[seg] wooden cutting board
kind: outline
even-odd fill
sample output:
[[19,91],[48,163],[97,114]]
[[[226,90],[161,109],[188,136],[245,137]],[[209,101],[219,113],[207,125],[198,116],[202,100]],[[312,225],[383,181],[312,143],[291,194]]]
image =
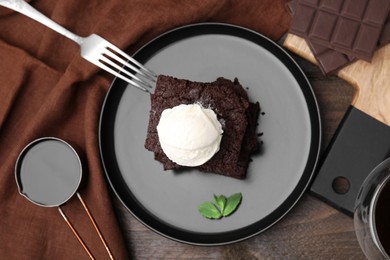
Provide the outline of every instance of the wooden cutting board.
[[[353,213],[356,196],[365,178],[374,167],[390,155],[390,44],[377,50],[371,62],[359,60],[340,70],[337,75],[351,84],[355,90],[353,101],[326,152],[321,159],[311,191],[327,202],[349,215]],[[283,44],[286,48],[313,63],[318,64],[305,40],[292,34],[288,34]],[[335,183],[341,179],[347,180],[347,189],[341,192],[336,190]]]

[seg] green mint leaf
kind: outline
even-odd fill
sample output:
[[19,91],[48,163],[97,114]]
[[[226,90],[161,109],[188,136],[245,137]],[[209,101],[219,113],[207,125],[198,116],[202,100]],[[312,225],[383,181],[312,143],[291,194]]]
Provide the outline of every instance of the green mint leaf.
[[227,198],[226,205],[222,213],[224,217],[228,216],[234,212],[236,210],[240,203],[242,198],[242,194],[240,193],[236,193]]
[[204,202],[198,206],[198,210],[201,214],[203,216],[207,218],[214,219],[218,219],[222,217],[222,214],[215,205],[211,202]]
[[223,212],[225,208],[226,202],[227,200],[225,196],[223,195],[218,196],[214,195],[214,199],[216,203],[220,210],[220,212]]

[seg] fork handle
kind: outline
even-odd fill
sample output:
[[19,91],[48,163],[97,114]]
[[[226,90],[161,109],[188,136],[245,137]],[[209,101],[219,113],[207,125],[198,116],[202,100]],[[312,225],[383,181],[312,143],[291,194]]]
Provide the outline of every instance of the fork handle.
[[71,32],[55,22],[34,8],[26,2],[22,0],[0,0],[0,5],[8,8],[18,12],[25,15],[46,26],[61,34],[79,44],[81,44],[84,38],[77,35]]

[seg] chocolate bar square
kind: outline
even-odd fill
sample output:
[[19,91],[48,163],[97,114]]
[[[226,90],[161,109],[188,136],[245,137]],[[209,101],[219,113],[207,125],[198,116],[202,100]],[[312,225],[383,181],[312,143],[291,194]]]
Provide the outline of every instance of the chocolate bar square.
[[354,19],[360,19],[362,18],[367,4],[367,0],[345,0],[339,2],[344,2],[343,6],[342,13],[341,13],[344,17]]

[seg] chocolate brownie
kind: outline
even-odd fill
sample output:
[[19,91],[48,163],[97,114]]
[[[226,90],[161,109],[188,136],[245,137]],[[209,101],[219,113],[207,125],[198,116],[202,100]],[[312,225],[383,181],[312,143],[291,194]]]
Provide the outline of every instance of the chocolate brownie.
[[169,76],[160,75],[158,78],[155,92],[151,96],[151,107],[147,137],[145,143],[145,148],[155,153],[155,159],[159,161],[163,164],[165,170],[174,169],[178,169],[183,167],[171,161],[164,153],[160,145],[156,128],[163,110],[177,106],[181,104],[192,104],[197,103],[207,108],[211,108],[217,115],[218,119],[221,123],[224,131],[220,146],[220,150],[208,161],[202,165],[195,167],[201,171],[214,173],[241,179],[245,178],[251,154],[258,150],[258,143],[256,130],[260,107],[259,103],[250,103],[246,92],[237,79],[233,81],[223,78],[218,78],[215,82],[207,83],[194,82],[187,80],[179,79]]

